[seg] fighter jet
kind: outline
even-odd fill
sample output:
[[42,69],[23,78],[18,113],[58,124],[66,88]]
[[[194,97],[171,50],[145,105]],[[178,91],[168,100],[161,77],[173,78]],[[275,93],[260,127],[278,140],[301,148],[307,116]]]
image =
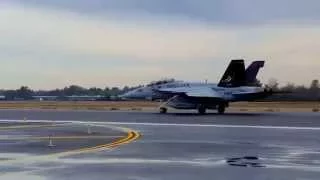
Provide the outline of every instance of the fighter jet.
[[[123,94],[118,97],[124,100],[157,100],[161,99],[163,100],[167,100],[170,96],[169,97],[158,91],[156,91],[162,88],[175,88],[180,87],[201,86],[208,86],[216,85],[211,83],[203,82],[194,82],[178,81],[174,79],[162,79],[164,80],[155,81],[148,84],[144,86],[134,89]],[[246,81],[248,86],[257,86],[257,81],[256,77],[258,73],[260,68],[264,67],[264,61],[255,61],[250,65],[249,65],[245,72],[246,76]]]
[[[217,109],[219,114],[223,114],[228,106],[230,102],[243,101],[250,101],[266,97],[270,95],[271,91],[268,89],[258,86],[256,78],[260,68],[264,67],[264,61],[255,61],[245,70],[244,60],[232,60],[218,84],[196,83],[189,83],[181,81],[176,81],[160,83],[155,86],[153,85],[141,88],[135,91],[146,92],[146,88],[152,93],[149,97],[154,97],[156,96],[162,99],[166,99],[166,102],[160,106],[160,113],[166,113],[168,108],[167,107],[178,109],[197,109],[200,114],[204,114],[207,109]],[[127,99],[134,96],[139,92],[130,92],[124,95]]]
[[191,82],[179,81],[172,79],[165,79],[163,80],[155,81],[148,84],[144,86],[134,89],[123,94],[118,97],[124,100],[159,100],[168,99],[167,95],[164,94],[159,92],[158,90],[164,88],[175,88],[179,87],[196,86],[205,86],[209,85],[208,83],[196,82]]

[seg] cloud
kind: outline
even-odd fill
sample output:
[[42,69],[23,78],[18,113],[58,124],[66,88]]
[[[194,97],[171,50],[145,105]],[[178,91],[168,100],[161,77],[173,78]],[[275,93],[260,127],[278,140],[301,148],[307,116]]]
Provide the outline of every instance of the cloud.
[[[284,82],[290,81],[307,84],[314,78],[319,76],[320,63],[317,56],[320,45],[319,25],[314,25],[296,22],[283,24],[281,21],[268,24],[249,26],[228,25],[214,24],[176,16],[167,16],[129,17],[125,16],[118,18],[109,13],[101,14],[91,14],[67,11],[66,9],[52,8],[37,6],[22,6],[18,4],[9,3],[1,6],[0,17],[0,56],[1,60],[0,73],[4,80],[3,85],[7,87],[16,87],[23,84],[38,88],[50,88],[72,84],[82,84],[88,86],[98,86],[132,84],[140,84],[163,77],[174,77],[185,80],[203,80],[218,81],[229,60],[233,58],[244,58],[249,60],[260,59],[266,59],[267,63],[261,77],[266,82],[271,77],[275,77]],[[294,72],[304,72],[299,74]]]
[[47,51],[52,53],[61,52],[91,54],[96,54],[106,56],[118,56],[150,60],[157,59],[165,60],[169,58],[182,59],[212,57],[219,48],[220,45],[226,42],[226,35],[229,33],[203,27],[191,26],[184,24],[180,25],[171,25],[174,27],[168,27],[164,25],[159,27],[152,26],[153,23],[146,24],[137,22],[121,22],[103,17],[88,17],[78,14],[30,8],[10,7],[0,11],[1,35],[5,38],[2,42],[2,46],[11,46],[28,51],[31,47],[39,51]]
[[235,24],[263,24],[281,20],[288,21],[311,21],[319,21],[320,17],[320,2],[317,0],[309,0],[305,1],[297,0],[270,0],[266,1],[246,0],[200,0],[196,1],[192,0],[112,0],[104,1],[106,0],[67,0],[30,0],[26,1],[22,0],[10,0],[30,5],[37,5],[77,12],[95,14],[113,13],[120,17],[126,14],[130,16],[136,16],[148,14],[155,16],[173,16],[186,17],[191,19],[204,21],[212,23]]

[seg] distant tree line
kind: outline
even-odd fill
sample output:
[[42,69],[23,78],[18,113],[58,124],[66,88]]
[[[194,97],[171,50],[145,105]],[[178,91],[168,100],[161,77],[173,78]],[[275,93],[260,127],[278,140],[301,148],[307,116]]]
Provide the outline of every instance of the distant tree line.
[[[66,97],[71,96],[97,96],[101,97],[100,100],[108,100],[121,94],[142,86],[130,87],[126,86],[122,88],[116,87],[110,87],[100,88],[96,87],[86,88],[76,85],[72,85],[61,89],[47,90],[33,90],[26,86],[22,86],[18,89],[14,90],[0,90],[0,95],[4,96],[3,100],[29,100],[34,99],[35,96],[53,96],[57,97],[57,100],[66,100]],[[278,80],[274,79],[270,79],[268,83],[265,86],[272,89],[276,93],[272,96],[265,100],[294,101],[300,100],[303,101],[320,101],[320,85],[319,80],[313,80],[308,87],[301,85],[296,85],[292,83],[289,83],[283,86],[279,86]],[[257,85],[262,85],[258,80]]]
[[267,85],[266,86],[272,89],[275,93],[274,95],[266,99],[269,100],[280,100],[291,101],[289,100],[296,101],[300,101],[298,100],[305,101],[320,101],[320,85],[319,80],[313,80],[310,85],[311,86],[296,85],[293,83],[289,83],[285,85],[280,87],[278,81],[275,79],[270,79]]
[[14,90],[0,90],[0,94],[3,96],[5,100],[29,100],[34,99],[35,96],[53,96],[57,97],[58,100],[64,100],[69,96],[101,96],[101,100],[106,99],[106,100],[136,88],[141,86],[131,87],[126,86],[122,88],[116,87],[112,87],[100,88],[96,87],[86,88],[76,85],[72,85],[61,89],[47,90],[33,90],[31,89],[27,86],[22,86],[18,89]]

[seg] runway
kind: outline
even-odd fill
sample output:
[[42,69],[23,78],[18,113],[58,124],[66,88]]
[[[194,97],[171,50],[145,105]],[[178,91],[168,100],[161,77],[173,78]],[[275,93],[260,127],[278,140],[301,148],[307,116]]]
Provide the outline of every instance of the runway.
[[[193,113],[171,114],[162,115],[150,112],[116,112],[94,111],[61,111],[39,110],[0,110],[0,164],[1,170],[0,179],[14,179],[19,178],[36,180],[49,179],[88,179],[92,180],[101,179],[113,179],[117,180],[130,179],[173,179],[263,179],[318,179],[320,172],[320,113],[234,113],[223,115],[210,114],[201,116]],[[70,153],[78,149],[96,147],[102,144],[107,145],[128,137],[128,132],[135,132],[135,138],[120,144],[116,147],[108,147],[95,149],[85,152]],[[45,134],[55,134],[56,138],[52,141],[58,144],[52,148],[47,148],[48,139],[41,137]],[[14,129],[25,125],[32,126],[44,126],[36,130],[22,128]],[[87,134],[88,124],[96,134]],[[2,127],[14,127],[2,131]]]

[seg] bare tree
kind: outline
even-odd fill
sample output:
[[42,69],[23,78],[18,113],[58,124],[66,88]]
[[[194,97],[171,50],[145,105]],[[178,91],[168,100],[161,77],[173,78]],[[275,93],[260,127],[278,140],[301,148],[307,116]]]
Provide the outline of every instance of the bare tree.
[[279,88],[279,84],[277,79],[273,78],[269,79],[269,80],[267,84],[267,87],[273,89],[274,90],[278,90]]

